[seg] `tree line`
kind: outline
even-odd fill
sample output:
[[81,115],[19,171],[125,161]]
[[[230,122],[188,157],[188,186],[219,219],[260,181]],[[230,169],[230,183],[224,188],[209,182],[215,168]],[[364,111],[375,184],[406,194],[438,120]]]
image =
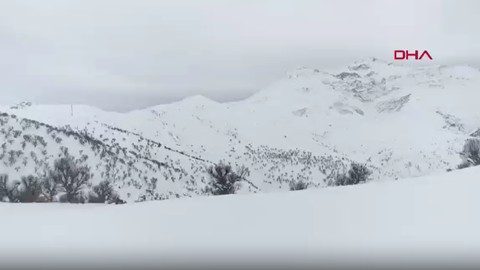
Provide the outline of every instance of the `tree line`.
[[[0,175],[0,200],[8,202],[55,202],[53,201],[72,203],[114,203],[118,204],[123,203],[110,181],[105,180],[96,185],[92,185],[90,181],[93,175],[90,168],[86,163],[86,159],[82,158],[78,159],[70,155],[67,148],[62,148],[60,156],[54,162],[53,167],[47,169],[45,175],[41,176],[30,175],[26,176],[22,176],[20,180],[9,181],[8,175]],[[87,193],[83,192],[88,188],[90,189]]]
[[[19,180],[10,182],[7,175],[0,175],[0,200],[8,202],[55,202],[53,201],[72,203],[113,203],[118,204],[125,203],[119,196],[110,181],[104,180],[94,186],[89,182],[93,175],[90,168],[86,163],[86,157],[78,159],[68,153],[68,148],[62,148],[60,157],[55,160],[52,168],[47,170],[45,176],[36,176],[32,175],[24,176]],[[243,165],[234,170],[232,166],[223,162],[219,162],[205,169],[211,180],[203,190],[204,194],[219,195],[235,194],[240,187],[242,181],[248,182],[247,178],[250,174],[250,170]],[[367,181],[372,172],[363,164],[353,162],[345,173],[338,173],[333,181],[328,184],[331,186],[340,186],[361,184]],[[291,180],[289,187],[291,191],[308,189],[309,184],[303,180],[297,181]]]

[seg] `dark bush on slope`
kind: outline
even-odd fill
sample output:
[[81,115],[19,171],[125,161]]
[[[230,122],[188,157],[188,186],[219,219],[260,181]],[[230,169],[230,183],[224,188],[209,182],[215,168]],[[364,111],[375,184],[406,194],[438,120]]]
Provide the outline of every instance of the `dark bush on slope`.
[[207,187],[206,186],[205,192],[214,195],[219,195],[234,194],[236,191],[236,187],[238,182],[242,181],[245,177],[249,175],[249,171],[247,167],[242,166],[235,172],[230,165],[225,164],[221,162],[207,168],[207,172],[211,179],[211,181]]
[[308,188],[308,183],[305,182],[301,180],[297,181],[291,181],[289,185],[290,190],[293,191],[300,190],[304,190]]
[[93,186],[92,190],[89,195],[89,200],[87,200],[91,203],[116,203],[119,201],[119,197],[112,185],[109,181],[105,180],[94,186]]
[[41,183],[41,189],[42,197],[43,201],[48,202],[53,202],[55,198],[55,197],[58,193],[58,189],[57,191],[58,186],[56,182],[51,178],[46,177],[46,178],[43,179]]
[[18,187],[20,184],[20,182],[16,181],[11,184],[9,184],[9,180],[8,175],[0,175],[0,197],[1,201],[18,202],[19,202],[18,195]]
[[468,139],[465,143],[462,151],[460,155],[463,160],[463,162],[456,168],[461,169],[468,167],[480,165],[480,140],[478,139]]
[[34,202],[38,202],[42,193],[42,185],[41,181],[38,177],[31,175],[27,175],[29,176],[22,176],[21,179],[20,184],[18,187],[18,198],[19,202],[24,202],[29,203]]
[[343,173],[338,175],[337,176],[333,184],[333,185],[337,186],[354,185],[366,182],[368,178],[371,174],[372,173],[366,166],[366,165],[354,162],[352,162],[350,168],[346,174]]

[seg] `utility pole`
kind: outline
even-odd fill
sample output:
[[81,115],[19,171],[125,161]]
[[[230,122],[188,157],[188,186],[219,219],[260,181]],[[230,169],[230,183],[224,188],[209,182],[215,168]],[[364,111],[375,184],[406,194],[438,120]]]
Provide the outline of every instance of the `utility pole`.
[[73,118],[73,104],[71,104],[71,115]]

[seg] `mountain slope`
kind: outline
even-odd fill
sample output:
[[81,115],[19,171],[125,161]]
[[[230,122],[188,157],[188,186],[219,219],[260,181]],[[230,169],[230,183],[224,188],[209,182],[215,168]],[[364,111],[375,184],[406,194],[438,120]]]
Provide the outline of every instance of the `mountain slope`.
[[[138,165],[139,174],[119,182],[122,189],[126,186],[125,181],[137,181],[135,191],[128,191],[132,200],[199,195],[208,178],[203,168],[221,159],[235,166],[245,165],[250,168],[251,174],[240,192],[287,190],[291,180],[304,180],[314,187],[326,186],[338,172],[345,170],[351,161],[366,163],[373,172],[372,179],[396,179],[430,174],[456,167],[461,161],[458,154],[467,138],[475,135],[480,128],[479,92],[480,70],[466,66],[438,66],[412,67],[395,65],[373,58],[358,61],[342,69],[327,72],[316,69],[302,68],[292,71],[283,79],[242,101],[227,103],[219,103],[200,96],[194,96],[178,102],[125,113],[106,112],[86,106],[50,105],[33,105],[25,103],[15,107],[0,107],[0,111],[16,116],[18,120],[31,119],[51,126],[85,134],[109,147],[123,149],[128,153],[146,158],[160,164],[169,164],[170,169],[154,170],[147,165]],[[5,151],[17,151],[22,139],[13,147],[11,143]],[[14,166],[4,162],[4,171],[11,173]],[[124,174],[129,170],[128,165],[118,169]],[[70,142],[62,145],[70,148]],[[98,159],[94,152],[90,157]],[[137,158],[136,163],[145,161]],[[6,125],[3,130],[12,128]],[[102,178],[98,172],[96,178]]]

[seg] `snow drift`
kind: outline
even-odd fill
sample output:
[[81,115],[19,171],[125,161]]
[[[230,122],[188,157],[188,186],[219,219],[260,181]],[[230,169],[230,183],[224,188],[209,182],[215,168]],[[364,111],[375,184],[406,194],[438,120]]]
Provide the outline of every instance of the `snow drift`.
[[480,168],[476,167],[442,174],[394,181],[380,181],[356,186],[338,187],[291,192],[176,199],[166,201],[119,205],[17,204],[0,204],[0,216],[6,218],[0,224],[0,237],[2,241],[0,256],[2,262],[15,263],[25,255],[33,262],[50,264],[72,262],[84,265],[101,263],[124,265],[154,265],[209,263],[254,263],[263,261],[285,266],[289,263],[310,263],[314,264],[343,263],[372,263],[395,260],[399,263],[426,262],[448,263],[463,258],[460,263],[473,262],[480,249],[480,195],[478,197]]

